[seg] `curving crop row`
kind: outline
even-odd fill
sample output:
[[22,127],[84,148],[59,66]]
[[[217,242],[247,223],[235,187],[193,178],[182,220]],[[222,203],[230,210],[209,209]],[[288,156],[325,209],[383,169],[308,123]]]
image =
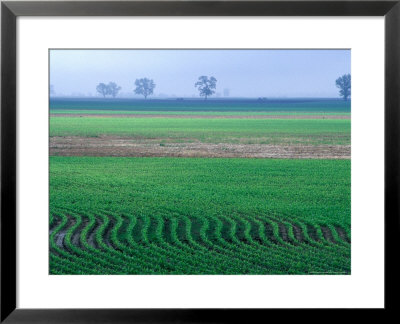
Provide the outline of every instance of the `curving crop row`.
[[343,273],[350,273],[350,238],[347,234],[349,230],[334,224],[318,224],[284,221],[274,216],[268,218],[245,215],[192,217],[187,215],[176,215],[172,217],[163,217],[159,215],[123,215],[113,214],[102,210],[96,213],[87,213],[64,208],[53,214],[50,221],[50,272],[54,274],[77,274],[82,273],[95,274],[263,274],[328,272]]

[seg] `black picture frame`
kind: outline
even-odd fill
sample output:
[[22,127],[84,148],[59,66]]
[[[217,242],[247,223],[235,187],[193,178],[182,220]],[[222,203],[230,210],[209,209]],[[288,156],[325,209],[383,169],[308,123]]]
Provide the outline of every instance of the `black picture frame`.
[[267,312],[279,313],[279,310],[209,309],[53,309],[16,309],[17,292],[16,279],[16,162],[16,142],[16,53],[16,19],[20,16],[385,16],[385,192],[385,310],[377,310],[379,314],[397,311],[396,295],[399,284],[399,278],[395,264],[399,256],[400,200],[399,184],[400,180],[400,44],[400,0],[388,1],[335,1],[331,0],[297,1],[281,1],[267,0],[263,1],[93,1],[65,1],[5,1],[1,3],[1,241],[1,306],[0,323],[11,323],[193,323],[208,322],[212,323],[257,322],[256,318],[265,318]]

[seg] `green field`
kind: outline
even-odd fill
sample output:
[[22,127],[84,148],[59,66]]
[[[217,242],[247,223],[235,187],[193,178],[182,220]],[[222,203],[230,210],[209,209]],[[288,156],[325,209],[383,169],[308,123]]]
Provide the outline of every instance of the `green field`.
[[85,114],[94,115],[149,115],[150,118],[153,115],[185,115],[189,116],[193,115],[198,116],[198,115],[209,116],[281,116],[279,115],[287,116],[306,115],[335,116],[337,115],[350,116],[350,112],[345,111],[341,112],[317,111],[313,112],[299,111],[251,111],[150,111],[142,110],[144,111],[124,110],[101,110],[63,109],[52,109],[49,114],[61,114],[78,115],[80,114],[87,115]]
[[78,136],[95,137],[103,135],[129,137],[139,140],[157,140],[161,143],[168,142],[194,142],[199,141],[205,143],[233,143],[256,144],[297,144],[318,145],[322,144],[337,145],[349,145],[351,124],[350,119],[239,119],[175,118],[127,118],[115,117],[111,118],[91,117],[50,117],[50,136]]
[[213,99],[205,100],[187,99],[183,100],[169,99],[158,99],[146,100],[128,99],[72,98],[50,98],[50,110],[53,112],[57,110],[81,110],[85,111],[89,110],[102,111],[100,110],[131,111],[138,111],[149,112],[153,111],[174,112],[231,112],[280,112],[345,113],[350,113],[351,106],[351,102],[340,99],[272,99],[260,102],[256,99]]
[[[350,103],[342,100],[288,100],[259,102],[254,100],[148,100],[112,99],[51,99],[50,104],[50,215],[50,274],[351,274],[351,166],[349,146],[351,142],[351,119],[328,119],[335,115],[350,115]],[[245,146],[243,158],[214,157],[204,147],[222,151]],[[206,157],[167,157],[174,149],[180,152],[191,146],[203,149]],[[263,115],[325,115],[326,119],[257,119]],[[272,159],[254,158],[255,148],[272,151]],[[279,157],[288,156],[289,148],[295,153],[304,149],[309,155],[300,159]],[[208,118],[208,116],[252,116],[252,118]],[[134,146],[141,155],[129,155]],[[167,119],[152,115],[167,115]],[[133,119],[136,114],[147,115]],[[110,116],[85,116],[94,114]],[[274,144],[268,146],[250,144]]]
[[350,160],[319,160],[156,158],[124,158],[50,157],[50,273],[55,274],[281,274],[350,273]]

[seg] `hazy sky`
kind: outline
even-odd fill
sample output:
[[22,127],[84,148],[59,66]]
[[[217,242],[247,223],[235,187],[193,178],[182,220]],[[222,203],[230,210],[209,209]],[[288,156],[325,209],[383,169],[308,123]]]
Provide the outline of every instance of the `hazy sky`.
[[230,97],[338,97],[338,90],[335,85],[335,80],[340,76],[351,72],[351,57],[350,50],[50,50],[50,82],[53,86],[57,95],[71,95],[75,94],[96,95],[96,85],[101,82],[106,83],[113,81],[122,87],[121,94],[133,95],[135,79],[145,77],[153,79],[156,85],[153,97],[161,95],[189,97],[199,95],[194,85],[200,75],[213,76],[217,79],[216,94],[223,96],[225,89],[229,89]]

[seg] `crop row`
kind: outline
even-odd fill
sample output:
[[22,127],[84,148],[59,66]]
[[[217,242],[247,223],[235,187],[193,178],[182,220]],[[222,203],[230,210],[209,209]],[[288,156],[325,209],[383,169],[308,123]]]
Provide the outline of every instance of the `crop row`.
[[315,224],[283,223],[273,219],[208,217],[200,218],[191,218],[183,215],[169,219],[159,217],[126,215],[122,216],[103,213],[81,215],[71,210],[59,211],[52,219],[50,231],[51,261],[51,273],[61,273],[134,274],[240,274],[246,273],[263,274],[326,272],[331,271],[349,273],[350,239],[343,228],[334,224],[329,226]]
[[264,274],[349,273],[351,248],[350,221],[350,162],[325,160],[292,160],[149,158],[106,158],[50,157],[50,272],[56,274],[68,273],[107,274]]

